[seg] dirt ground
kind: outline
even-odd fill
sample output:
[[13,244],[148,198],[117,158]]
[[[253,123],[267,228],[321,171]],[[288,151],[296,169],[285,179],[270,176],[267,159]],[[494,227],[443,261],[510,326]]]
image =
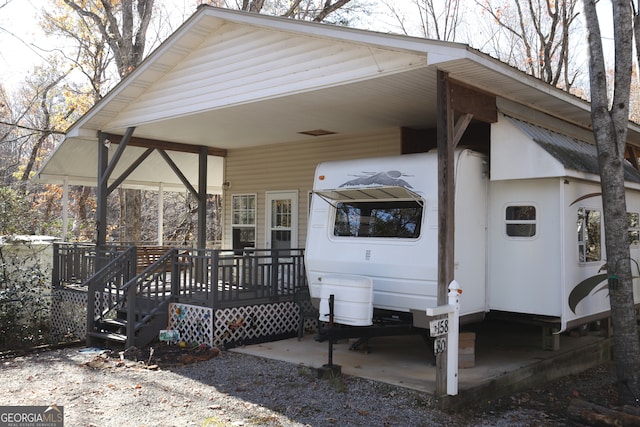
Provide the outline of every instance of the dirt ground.
[[578,426],[587,425],[570,418],[567,409],[572,399],[578,398],[605,406],[615,406],[617,402],[613,364],[607,364],[490,402],[453,413],[439,410],[436,401],[428,394],[352,377],[321,381],[311,368],[236,353],[205,348],[181,349],[175,346],[117,352],[105,352],[99,349],[76,347],[5,357],[0,360],[0,372],[3,385],[0,389],[0,405],[62,405],[65,412],[65,426],[114,426],[362,426]]

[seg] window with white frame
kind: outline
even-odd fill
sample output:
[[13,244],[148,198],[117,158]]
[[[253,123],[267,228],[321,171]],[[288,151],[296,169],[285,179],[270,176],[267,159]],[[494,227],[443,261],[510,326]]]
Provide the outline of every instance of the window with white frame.
[[596,209],[582,207],[578,209],[577,227],[578,245],[578,256],[579,262],[595,262],[601,260],[601,212]]
[[250,247],[255,247],[256,241],[256,200],[257,196],[254,194],[238,194],[232,196],[232,226],[233,250],[241,250]]
[[636,212],[627,212],[628,231],[629,239],[629,244],[632,246],[636,246],[640,245],[640,214]]
[[505,225],[506,235],[510,237],[521,238],[531,238],[537,235],[537,214],[536,207],[531,205],[508,205],[505,210]]

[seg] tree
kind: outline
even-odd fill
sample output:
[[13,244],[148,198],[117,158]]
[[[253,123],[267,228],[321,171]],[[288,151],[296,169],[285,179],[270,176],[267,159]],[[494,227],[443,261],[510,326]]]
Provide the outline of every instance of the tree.
[[[138,0],[134,9],[134,0],[96,0],[92,1],[64,0],[65,4],[73,10],[82,21],[84,28],[97,29],[101,37],[101,43],[91,43],[95,46],[107,45],[111,51],[119,75],[122,79],[133,70],[143,60],[146,46],[146,36],[153,12],[154,0]],[[121,196],[122,216],[124,218],[125,240],[135,243],[141,241],[142,190],[127,189],[120,192]],[[93,61],[94,68],[91,80],[99,90],[102,85],[102,72],[106,67],[104,61]],[[102,54],[101,49],[95,52]],[[71,37],[76,38],[72,32]]]
[[[108,86],[106,76],[110,61],[114,60],[119,78],[126,76],[142,61],[146,49],[147,33],[152,23],[152,17],[156,11],[153,0],[140,0],[135,2],[131,0],[92,0],[88,1],[74,0],[60,0],[59,5],[65,5],[74,12],[75,17],[63,12],[58,14],[50,13],[46,14],[47,25],[50,31],[74,40],[78,53],[65,55],[87,78],[91,84],[96,102],[103,95],[102,90]],[[129,190],[121,189],[111,198],[119,198],[117,204],[120,218],[113,221],[112,236],[120,240],[134,243],[142,241],[149,237],[149,229],[144,227],[152,221],[141,221],[143,211],[147,213],[155,210],[143,208],[151,199],[138,190]],[[247,11],[271,13],[293,18],[320,21],[327,19],[328,15],[332,15],[352,0],[323,1],[300,0],[291,2],[279,1],[245,1],[240,4],[232,5]],[[181,218],[176,217],[174,225],[186,230],[192,229],[194,218],[193,211],[188,200],[182,204],[190,213]],[[228,6],[220,1],[214,1],[213,6]],[[78,196],[87,197],[87,191],[81,191]],[[185,237],[191,233],[184,231]]]
[[[637,64],[640,68],[640,10],[636,4],[633,0],[631,0],[630,4],[632,11],[633,20],[632,23],[635,41],[635,45],[637,58]],[[640,73],[638,73],[638,74],[640,78]]]
[[576,49],[571,49],[571,36],[579,27],[577,7],[579,0],[475,0],[483,13],[488,14],[497,26],[499,31],[493,34],[492,39],[501,31],[507,31],[509,44],[500,43],[494,46],[493,52],[487,52],[508,63],[548,83],[568,91],[572,88],[580,72],[572,56],[577,54]]
[[612,0],[615,53],[615,68],[613,80],[613,92],[610,102],[606,69],[598,16],[596,10],[596,0],[584,0],[584,12],[588,31],[590,88],[591,94],[591,115],[597,150],[602,192],[606,250],[609,279],[609,292],[613,333],[614,360],[617,374],[620,404],[636,405],[640,392],[640,347],[635,312],[629,246],[628,242],[624,174],[624,157],[629,119],[629,106],[632,69],[632,11],[629,0]]
[[[420,36],[425,38],[448,41],[457,41],[457,31],[460,27],[461,22],[464,9],[463,4],[464,0],[454,0],[443,2],[440,0],[412,0],[412,7],[409,9],[414,18],[418,17],[417,25],[419,26]],[[386,8],[398,23],[401,32],[405,34],[409,35],[413,32],[408,26],[408,19],[404,11],[396,1],[390,0],[383,0]]]
[[[218,0],[200,1],[201,4],[209,4],[214,6],[266,14],[290,18],[320,22],[325,22],[330,21],[329,16],[344,8],[348,4],[353,0],[290,0],[286,1],[280,0],[244,0],[240,1]],[[339,18],[333,23],[345,23],[343,19]]]

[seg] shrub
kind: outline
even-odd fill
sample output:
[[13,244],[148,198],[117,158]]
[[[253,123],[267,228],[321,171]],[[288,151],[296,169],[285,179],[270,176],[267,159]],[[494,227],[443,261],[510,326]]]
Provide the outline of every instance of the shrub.
[[51,290],[47,272],[35,255],[13,252],[0,245],[0,351],[28,349],[41,344],[48,344],[50,335]]

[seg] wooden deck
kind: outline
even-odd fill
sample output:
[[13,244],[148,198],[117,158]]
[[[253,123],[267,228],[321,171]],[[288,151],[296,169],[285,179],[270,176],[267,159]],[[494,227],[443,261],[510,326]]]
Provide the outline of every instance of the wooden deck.
[[55,244],[54,251],[53,283],[55,287],[71,287],[87,291],[87,333],[109,338],[115,332],[104,330],[110,319],[120,318],[118,332],[125,337],[128,345],[134,345],[133,337],[137,337],[147,322],[157,321],[158,317],[166,314],[166,308],[169,303],[185,303],[216,309],[288,301],[293,301],[295,290],[307,284],[304,266],[304,251],[300,249],[274,250],[252,250],[237,254],[231,250],[217,250],[185,248],[172,248],[159,246],[135,247],[114,246],[97,249],[91,245],[65,244]]

